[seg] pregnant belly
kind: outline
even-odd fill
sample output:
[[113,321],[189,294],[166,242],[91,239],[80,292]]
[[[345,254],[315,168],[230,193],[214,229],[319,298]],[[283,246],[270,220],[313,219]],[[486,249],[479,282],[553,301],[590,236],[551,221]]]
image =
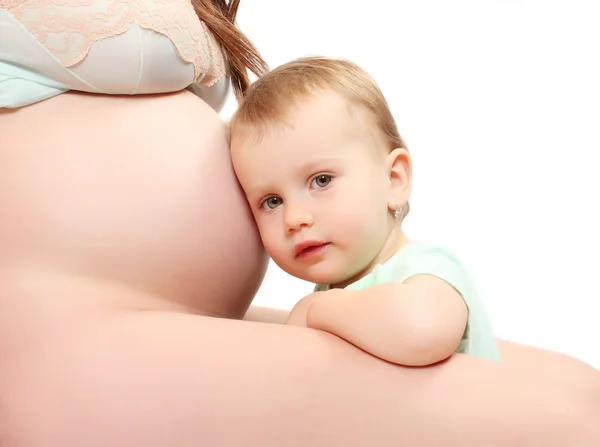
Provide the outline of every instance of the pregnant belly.
[[243,314],[263,278],[267,261],[251,216],[231,168],[224,124],[210,107],[188,91],[175,94],[139,97],[110,97],[71,93],[16,111],[0,111],[0,261],[9,264],[17,259],[33,260],[62,273],[110,281],[134,291],[191,308],[197,313],[238,317]]

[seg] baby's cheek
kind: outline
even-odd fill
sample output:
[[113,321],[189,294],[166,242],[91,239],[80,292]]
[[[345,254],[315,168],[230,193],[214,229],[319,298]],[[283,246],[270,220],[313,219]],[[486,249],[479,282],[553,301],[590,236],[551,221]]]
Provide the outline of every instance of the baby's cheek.
[[386,236],[387,222],[387,208],[386,204],[378,204],[371,200],[371,202],[358,207],[348,207],[343,211],[339,212],[337,221],[339,230],[346,240],[352,243],[359,251],[382,243]]
[[364,241],[370,239],[371,232],[369,219],[362,213],[339,213],[336,217],[333,232],[343,239],[346,245],[362,245]]
[[263,244],[268,252],[272,250],[273,248],[277,246],[277,237],[278,233],[272,224],[267,223],[259,221],[257,221],[260,236]]

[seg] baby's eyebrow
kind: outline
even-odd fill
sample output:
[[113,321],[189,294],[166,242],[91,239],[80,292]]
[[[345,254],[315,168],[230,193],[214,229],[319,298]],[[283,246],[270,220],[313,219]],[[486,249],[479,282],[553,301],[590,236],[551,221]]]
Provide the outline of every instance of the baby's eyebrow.
[[311,171],[316,169],[324,165],[331,165],[337,163],[341,160],[338,158],[328,157],[326,158],[321,158],[310,160],[305,163],[301,166],[301,172]]
[[263,198],[270,195],[275,195],[275,193],[268,192],[275,189],[269,186],[265,184],[266,185],[255,185],[251,188],[244,191],[247,200],[251,201],[259,198]]

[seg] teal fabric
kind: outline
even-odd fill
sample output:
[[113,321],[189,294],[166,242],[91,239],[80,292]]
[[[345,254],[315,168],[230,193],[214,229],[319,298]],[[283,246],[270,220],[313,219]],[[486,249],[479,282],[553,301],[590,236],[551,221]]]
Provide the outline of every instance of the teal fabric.
[[26,106],[58,95],[68,90],[66,87],[40,74],[28,69],[6,61],[0,60],[0,108],[14,108]]
[[[378,284],[393,282],[404,282],[415,275],[431,275],[441,279],[458,291],[464,300],[468,308],[468,322],[462,341],[458,347],[456,352],[500,362],[500,355],[489,317],[474,283],[467,270],[457,257],[448,249],[442,246],[414,242],[400,249],[387,263],[377,265],[368,275],[345,287],[349,290],[362,290]],[[316,285],[315,291],[327,290],[329,285]]]

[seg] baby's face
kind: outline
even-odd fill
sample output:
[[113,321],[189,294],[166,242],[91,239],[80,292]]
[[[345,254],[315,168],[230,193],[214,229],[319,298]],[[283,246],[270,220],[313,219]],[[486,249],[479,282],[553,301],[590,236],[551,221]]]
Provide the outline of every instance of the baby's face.
[[245,192],[267,251],[276,264],[292,275],[311,282],[337,284],[357,275],[370,267],[384,245],[394,224],[389,212],[390,181],[386,157],[389,152],[385,142],[373,126],[367,110],[350,104],[341,96],[332,92],[324,92],[300,101],[287,118],[288,124],[273,127],[258,142],[254,138],[234,139],[231,150],[233,165],[241,185]]

